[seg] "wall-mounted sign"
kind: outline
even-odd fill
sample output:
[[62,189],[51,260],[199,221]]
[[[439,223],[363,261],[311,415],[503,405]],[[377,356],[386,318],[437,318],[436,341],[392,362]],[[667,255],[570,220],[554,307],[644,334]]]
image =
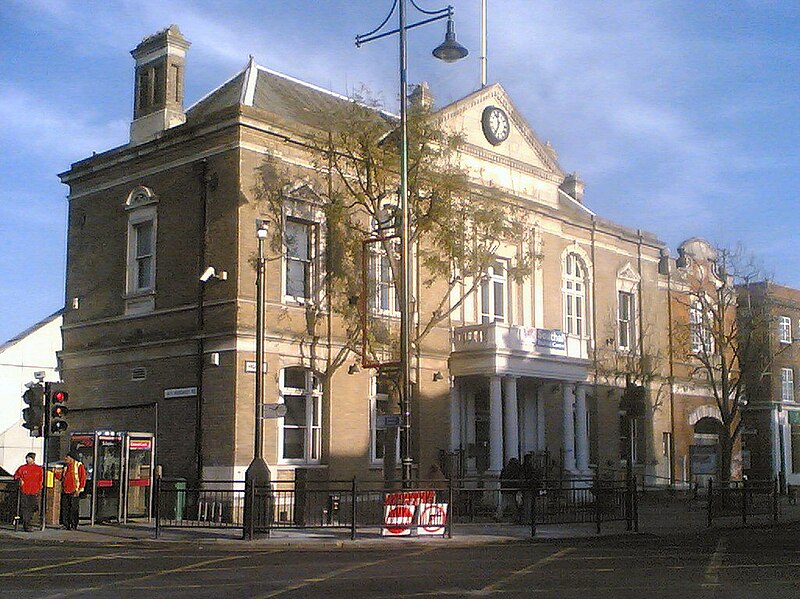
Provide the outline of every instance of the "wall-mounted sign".
[[[245,361],[245,373],[255,373],[257,370],[256,361]],[[267,373],[268,369],[267,363],[265,361],[264,366],[264,373]]]
[[188,397],[192,397],[197,396],[198,391],[197,387],[185,387],[183,388],[173,388],[164,390],[164,398],[167,399],[179,398]]
[[566,339],[564,333],[560,330],[536,329],[536,346],[549,349],[560,350],[565,350],[566,346]]
[[391,414],[387,415],[376,415],[376,427],[380,429],[385,428],[397,427],[401,426],[401,415],[397,414]]

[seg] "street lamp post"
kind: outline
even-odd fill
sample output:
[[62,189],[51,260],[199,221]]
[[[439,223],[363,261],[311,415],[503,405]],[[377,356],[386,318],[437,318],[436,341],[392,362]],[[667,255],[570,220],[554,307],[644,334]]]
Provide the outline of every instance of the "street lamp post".
[[[256,334],[255,351],[256,355],[255,392],[254,456],[245,473],[245,522],[244,529],[246,537],[252,539],[255,522],[260,522],[261,518],[256,516],[269,517],[263,509],[256,509],[256,494],[255,489],[267,486],[270,481],[270,473],[266,462],[263,457],[263,417],[264,363],[264,350],[263,345],[265,329],[265,286],[264,275],[266,261],[265,256],[264,245],[267,235],[267,222],[263,220],[256,220],[256,235],[258,242],[258,253],[256,273]],[[262,499],[263,495],[257,495]]]
[[[411,479],[413,461],[410,450],[410,407],[411,387],[410,364],[410,337],[411,319],[410,300],[413,277],[410,265],[410,226],[407,182],[408,176],[407,77],[407,31],[418,26],[448,18],[445,41],[432,51],[435,57],[447,62],[453,62],[466,56],[469,52],[456,41],[452,17],[453,6],[431,12],[423,10],[412,0],[412,4],[422,13],[429,17],[415,23],[407,24],[406,15],[406,0],[395,0],[390,13],[377,28],[365,34],[356,36],[355,43],[357,47],[369,42],[399,33],[400,121],[401,136],[400,157],[400,202],[401,222],[400,275],[396,284],[400,301],[400,381],[401,427],[402,479],[405,484]],[[392,16],[394,8],[398,8],[399,28],[390,31],[380,32]]]

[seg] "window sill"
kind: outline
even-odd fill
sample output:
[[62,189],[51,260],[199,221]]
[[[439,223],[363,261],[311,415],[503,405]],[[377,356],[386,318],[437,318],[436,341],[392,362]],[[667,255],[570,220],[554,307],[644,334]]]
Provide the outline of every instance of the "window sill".
[[399,320],[401,317],[401,313],[398,311],[390,311],[376,310],[372,310],[371,313],[373,316],[385,318],[395,319]]
[[284,305],[296,307],[311,308],[317,307],[317,303],[312,300],[308,298],[304,298],[284,295],[282,301]]
[[153,312],[155,308],[155,290],[149,288],[149,290],[134,292],[123,295],[125,306],[125,316],[135,316]]

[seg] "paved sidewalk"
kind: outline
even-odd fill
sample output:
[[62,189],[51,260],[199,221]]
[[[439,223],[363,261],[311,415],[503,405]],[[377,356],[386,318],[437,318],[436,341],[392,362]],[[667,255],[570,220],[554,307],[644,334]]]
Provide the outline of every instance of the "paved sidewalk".
[[[597,537],[595,523],[576,524],[539,525],[533,539],[529,526],[505,524],[458,524],[454,526],[452,538],[426,537],[383,538],[377,528],[358,529],[356,541],[351,540],[348,529],[326,530],[273,530],[270,536],[260,535],[252,541],[242,540],[242,529],[178,528],[163,528],[160,538],[156,540],[153,524],[146,522],[84,526],[70,532],[56,527],[29,533],[0,527],[0,539],[14,538],[46,543],[75,542],[97,545],[114,545],[134,543],[191,543],[239,549],[269,546],[311,549],[327,549],[341,547],[394,547],[398,543],[422,543],[460,545],[519,542],[544,542],[560,539],[588,539]],[[664,536],[678,534],[702,533],[707,530],[705,499],[675,498],[666,493],[651,493],[641,497],[639,505],[639,535]],[[800,522],[800,505],[790,505],[783,500],[778,527]],[[624,521],[603,523],[600,537],[634,535],[638,533],[626,531]],[[714,529],[742,527],[741,518],[730,517],[714,520]],[[777,525],[769,515],[750,517],[748,527],[768,527]]]

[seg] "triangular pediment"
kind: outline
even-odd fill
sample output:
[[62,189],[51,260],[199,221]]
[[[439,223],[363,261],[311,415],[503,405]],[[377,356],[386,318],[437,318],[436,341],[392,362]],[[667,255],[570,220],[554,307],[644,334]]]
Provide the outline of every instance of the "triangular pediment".
[[[511,193],[552,205],[557,205],[557,188],[564,180],[565,174],[559,165],[553,148],[541,141],[500,84],[496,82],[437,111],[437,116],[445,128],[461,134],[464,140],[464,164],[475,178],[485,183],[507,190]],[[487,134],[483,115],[493,107],[500,109],[507,118],[508,126],[507,138],[500,140],[492,139],[491,131]]]
[[640,276],[628,261],[617,273],[617,278],[626,281],[638,284],[640,281]]

